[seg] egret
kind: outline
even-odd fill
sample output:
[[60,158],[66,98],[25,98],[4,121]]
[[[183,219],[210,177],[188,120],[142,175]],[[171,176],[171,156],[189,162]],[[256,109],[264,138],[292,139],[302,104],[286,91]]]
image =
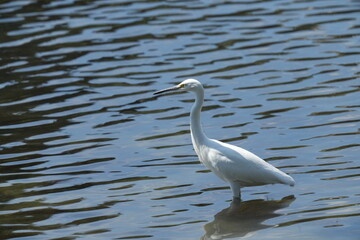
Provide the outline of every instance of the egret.
[[242,148],[207,137],[204,132],[201,124],[200,115],[204,100],[204,89],[202,85],[198,80],[192,79],[188,79],[183,81],[178,85],[155,92],[154,95],[166,92],[179,91],[185,91],[194,93],[196,98],[190,114],[190,126],[192,143],[200,161],[209,169],[221,179],[229,183],[234,198],[241,198],[240,191],[241,187],[255,186],[279,183],[294,186],[295,182],[293,178],[265,161],[256,155]]

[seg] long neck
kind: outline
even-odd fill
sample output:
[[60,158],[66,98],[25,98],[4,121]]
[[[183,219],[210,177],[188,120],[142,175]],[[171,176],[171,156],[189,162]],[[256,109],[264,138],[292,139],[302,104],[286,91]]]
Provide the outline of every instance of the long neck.
[[200,145],[202,145],[207,138],[202,129],[200,116],[202,107],[204,100],[204,92],[203,88],[199,88],[195,93],[196,95],[196,99],[194,104],[192,107],[190,116],[191,122],[191,133],[193,144],[196,148]]

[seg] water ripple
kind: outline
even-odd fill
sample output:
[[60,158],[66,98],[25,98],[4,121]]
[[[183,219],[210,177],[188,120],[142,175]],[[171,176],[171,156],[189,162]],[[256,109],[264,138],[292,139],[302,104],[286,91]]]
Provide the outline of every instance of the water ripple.
[[[359,18],[360,6],[358,1],[234,1],[210,2],[191,0],[183,2],[126,1],[15,1],[5,0],[0,3],[1,48],[0,65],[0,171],[0,231],[3,239],[73,239],[77,238],[128,239],[201,239],[239,237],[254,239],[282,238],[352,239],[358,236],[359,205],[356,182],[359,178],[358,148],[359,94]],[[244,202],[229,204],[230,190],[199,163],[190,143],[188,116],[193,100],[188,94],[174,94],[164,97],[152,96],[153,91],[167,87],[187,77],[197,78],[205,84],[206,98],[202,119],[208,136],[249,149],[294,177],[298,185],[292,189],[281,186],[247,188],[243,190]]]

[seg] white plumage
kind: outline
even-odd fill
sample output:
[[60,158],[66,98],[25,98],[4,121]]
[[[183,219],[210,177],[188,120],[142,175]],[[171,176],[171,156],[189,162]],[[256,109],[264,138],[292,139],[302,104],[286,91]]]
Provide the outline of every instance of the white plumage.
[[204,99],[204,90],[202,84],[198,81],[194,79],[187,79],[176,86],[155,92],[154,94],[157,94],[170,91],[189,91],[195,93],[196,97],[196,101],[192,108],[190,117],[191,119],[191,135],[194,148],[201,162],[220,178],[229,183],[235,198],[240,198],[240,188],[243,187],[278,183],[293,186],[295,183],[294,179],[285,173],[276,168],[254,154],[242,148],[216,140],[208,138],[204,133],[201,126],[200,115]]

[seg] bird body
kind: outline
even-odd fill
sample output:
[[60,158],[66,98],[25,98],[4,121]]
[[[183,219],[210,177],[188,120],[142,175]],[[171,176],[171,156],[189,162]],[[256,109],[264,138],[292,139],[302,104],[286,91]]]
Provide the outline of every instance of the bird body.
[[204,90],[202,84],[198,81],[194,79],[188,79],[174,87],[155,92],[154,94],[158,94],[164,92],[180,90],[193,92],[196,96],[195,102],[191,110],[190,119],[191,120],[190,124],[191,136],[194,149],[202,163],[220,178],[229,183],[235,198],[240,198],[240,187],[254,186],[279,183],[292,186],[296,183],[293,178],[273,166],[254,154],[242,148],[207,137],[202,129],[200,114],[204,99]]
[[219,140],[210,139],[206,145],[200,146],[201,150],[196,151],[199,157],[200,161],[220,178],[227,182],[237,182],[241,187],[280,183],[290,185],[294,185],[294,180],[289,176],[254,154],[242,148],[229,144],[218,141]]

